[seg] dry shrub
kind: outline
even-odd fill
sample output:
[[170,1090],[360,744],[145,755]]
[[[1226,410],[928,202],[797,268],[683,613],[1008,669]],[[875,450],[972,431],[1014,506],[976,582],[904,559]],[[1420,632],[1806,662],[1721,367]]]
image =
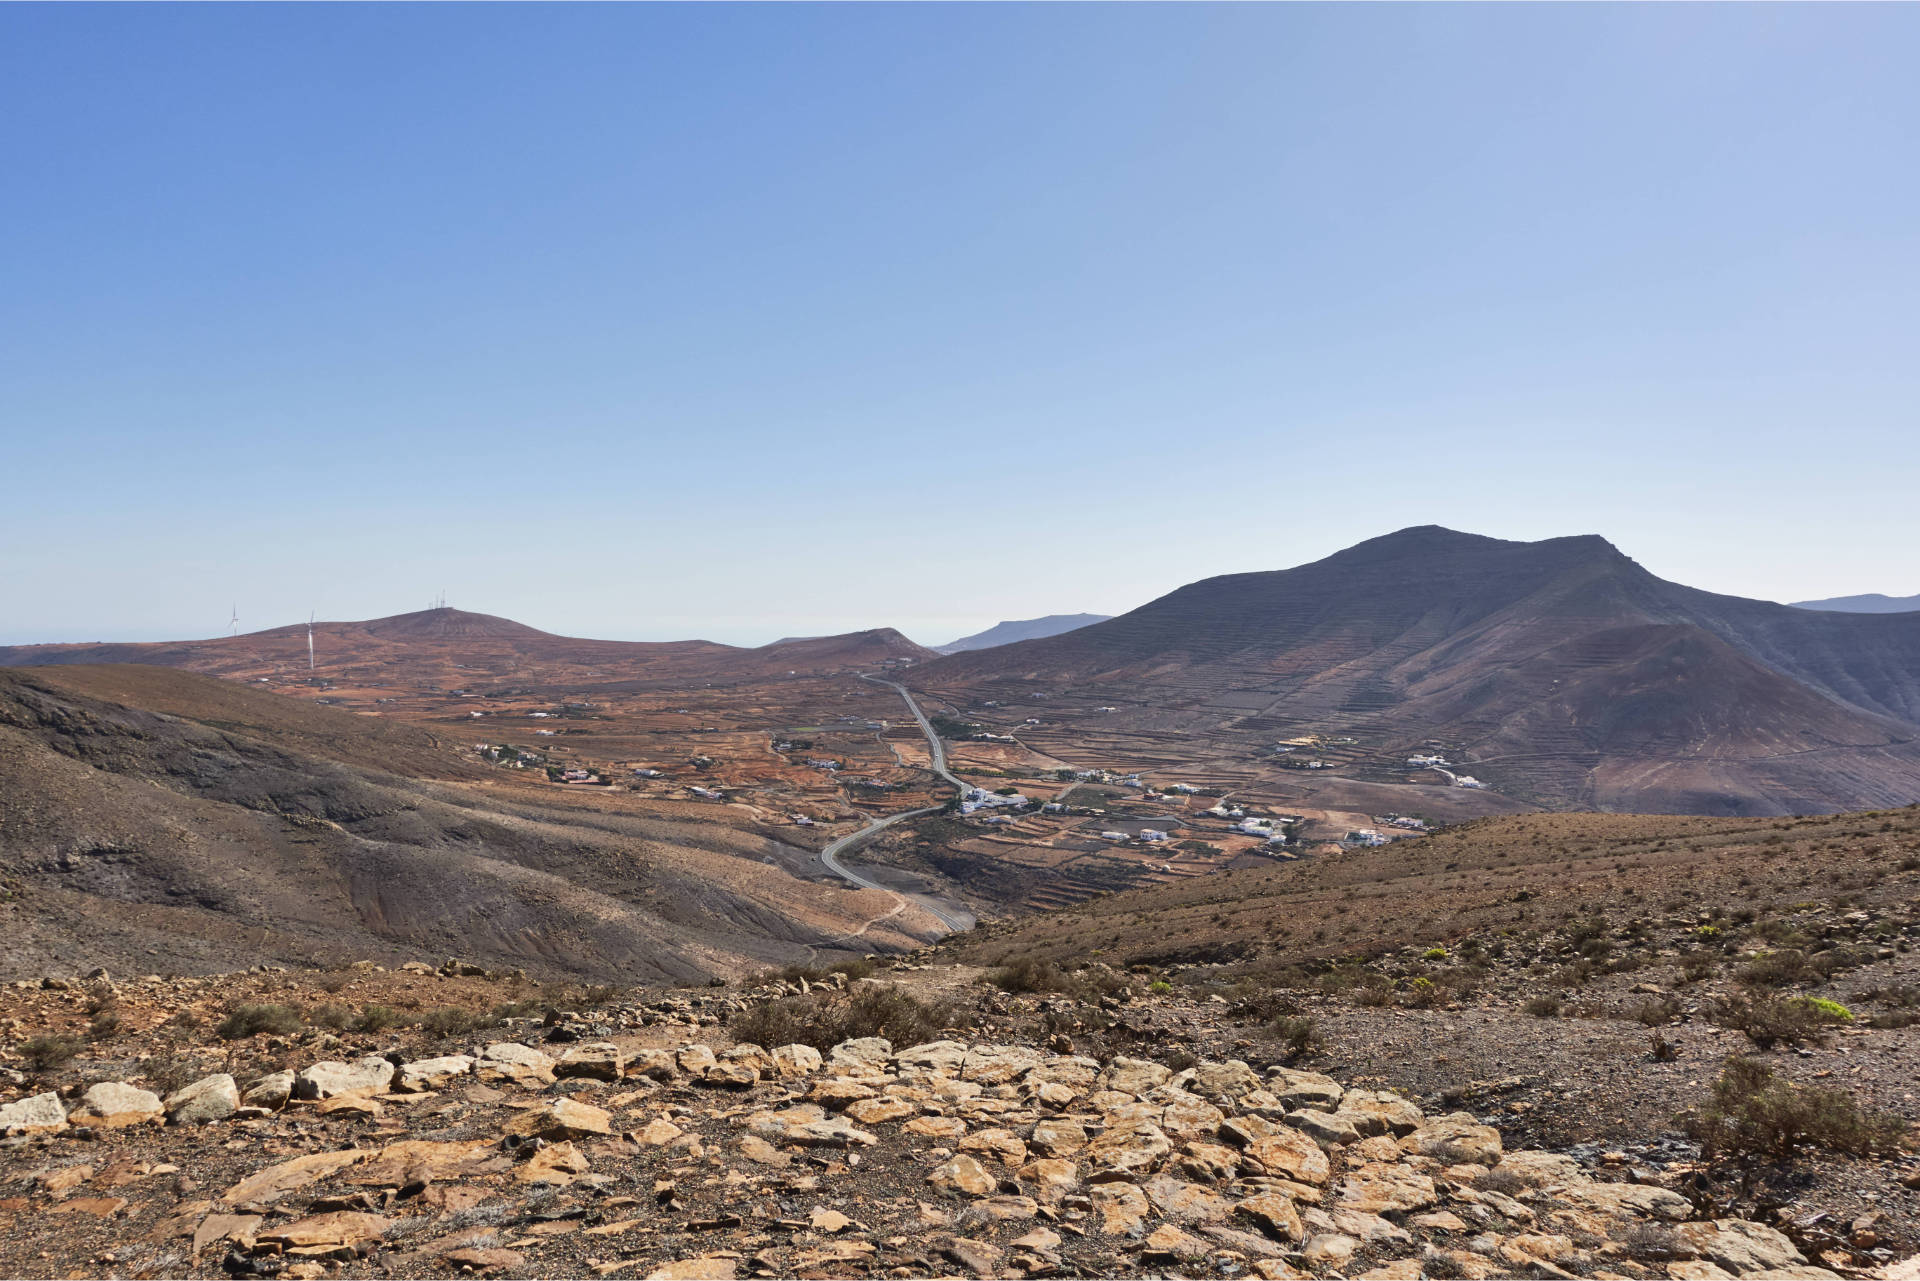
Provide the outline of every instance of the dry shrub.
[[489,1014],[458,1007],[441,1007],[427,1012],[418,1019],[418,1027],[430,1037],[439,1038],[458,1036],[496,1025],[499,1019]]
[[969,1026],[972,1016],[952,1005],[927,1003],[896,987],[863,982],[844,992],[816,993],[759,1005],[730,1021],[730,1029],[737,1039],[769,1047],[799,1043],[824,1052],[844,1040],[868,1037],[884,1037],[902,1047],[934,1040],[947,1028]]
[[232,1008],[215,1028],[216,1035],[225,1040],[237,1040],[264,1034],[284,1035],[297,1031],[303,1026],[303,1018],[299,1010],[284,1004],[245,1004]]
[[1323,1043],[1315,1018],[1308,1015],[1286,1015],[1275,1019],[1269,1026],[1269,1030],[1280,1039],[1286,1050],[1285,1061],[1292,1064],[1310,1053],[1322,1047]]
[[1728,1060],[1705,1106],[1687,1121],[1688,1132],[1701,1146],[1706,1159],[1748,1162],[1763,1158],[1791,1160],[1803,1147],[1863,1155],[1895,1150],[1907,1127],[1899,1117],[1866,1111],[1846,1090],[1803,1086],[1777,1076],[1773,1069],[1754,1059],[1735,1056]]
[[83,1047],[83,1043],[75,1037],[61,1034],[42,1034],[29,1039],[17,1047],[29,1071],[36,1075],[47,1073],[70,1063]]

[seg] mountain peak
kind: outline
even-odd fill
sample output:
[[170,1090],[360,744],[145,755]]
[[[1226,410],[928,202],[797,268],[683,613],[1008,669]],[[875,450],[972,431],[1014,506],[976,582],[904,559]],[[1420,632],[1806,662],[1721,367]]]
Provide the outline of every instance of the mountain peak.
[[506,618],[445,607],[438,607],[368,621],[364,626],[365,631],[374,636],[397,639],[521,639],[544,638],[550,634]]

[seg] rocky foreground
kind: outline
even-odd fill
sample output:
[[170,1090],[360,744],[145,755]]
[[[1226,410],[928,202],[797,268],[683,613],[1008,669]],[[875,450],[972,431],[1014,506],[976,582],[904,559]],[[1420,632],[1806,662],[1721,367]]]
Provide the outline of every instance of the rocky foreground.
[[598,1024],[513,1020],[447,1054],[351,1054],[249,1079],[213,1073],[165,1096],[129,1083],[97,1081],[73,1096],[15,1088],[0,1110],[6,1145],[0,1184],[0,1272],[48,1276],[869,1276],[1658,1277],[1917,1276],[1916,1260],[1866,1272],[1847,1251],[1812,1260],[1783,1232],[1757,1221],[1700,1214],[1681,1165],[1660,1172],[1505,1147],[1500,1131],[1463,1112],[1433,1116],[1400,1095],[1346,1087],[1327,1075],[1229,1058],[1182,1069],[1123,1055],[1100,1061],[1052,1045],[851,1039],[829,1049],[732,1043],[717,1022],[747,1000],[681,997]]

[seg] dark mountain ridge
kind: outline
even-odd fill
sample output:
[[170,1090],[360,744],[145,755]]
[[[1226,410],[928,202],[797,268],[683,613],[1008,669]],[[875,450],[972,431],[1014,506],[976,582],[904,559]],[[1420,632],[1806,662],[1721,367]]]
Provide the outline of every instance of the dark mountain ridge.
[[1123,681],[1161,690],[1161,704],[1241,711],[1224,722],[1295,731],[1362,732],[1390,751],[1436,737],[1473,746],[1477,760],[1515,759],[1505,781],[1520,795],[1555,805],[1749,812],[1903,803],[1920,798],[1920,616],[1823,614],[1701,591],[1660,579],[1595,535],[1516,543],[1427,526],[1398,531],[1295,569],[1223,576],[1188,585],[1118,618],[1052,638],[941,658],[916,670],[914,682],[939,690],[1019,680],[1095,688]]

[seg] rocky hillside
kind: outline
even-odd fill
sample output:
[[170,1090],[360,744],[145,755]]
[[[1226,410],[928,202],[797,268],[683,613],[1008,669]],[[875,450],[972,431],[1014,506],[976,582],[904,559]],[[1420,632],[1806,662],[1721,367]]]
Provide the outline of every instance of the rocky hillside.
[[[584,809],[559,789],[513,785],[424,729],[346,713],[186,673],[128,666],[0,673],[0,975],[42,972],[51,964],[75,971],[97,964],[206,973],[267,961],[317,965],[368,956],[392,963],[453,950],[540,974],[694,980],[813,957],[896,906],[886,892],[851,893],[817,884],[811,855],[759,834],[749,817],[714,805],[682,818]],[[903,912],[863,936],[863,946],[911,946],[939,928]]]
[[[20,1276],[623,1276],[668,1279],[796,1276],[1643,1277],[1908,1276],[1919,1169],[1908,1156],[1863,1157],[1880,1181],[1855,1210],[1815,1215],[1793,1202],[1743,1206],[1717,1159],[1682,1141],[1547,1151],[1495,1121],[1513,1086],[1466,1081],[1434,1098],[1410,1098],[1372,1075],[1312,1069],[1215,998],[1166,995],[1099,965],[1072,975],[1069,993],[1010,995],[972,971],[905,967],[863,978],[817,973],[731,991],[643,996],[546,992],[451,961],[439,970],[240,975],[216,982],[154,978],[15,988],[7,997],[7,1027],[30,1037],[11,1058],[0,1122],[8,1152],[0,1178],[0,1268]],[[1128,1026],[1149,1034],[1145,1052],[1112,1053],[1093,1032]],[[91,1044],[62,1038],[90,1018]],[[462,1023],[452,1011],[502,1002]]]

